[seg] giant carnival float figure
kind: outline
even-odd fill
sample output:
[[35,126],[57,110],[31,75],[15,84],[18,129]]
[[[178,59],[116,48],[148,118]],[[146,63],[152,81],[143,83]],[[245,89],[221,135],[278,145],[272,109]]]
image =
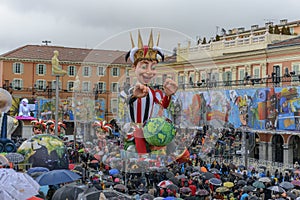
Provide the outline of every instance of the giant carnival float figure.
[[124,125],[122,131],[126,133],[124,146],[124,150],[131,153],[137,153],[139,156],[147,153],[165,155],[167,149],[167,145],[171,143],[176,134],[175,126],[170,119],[163,117],[164,109],[167,109],[170,103],[172,95],[176,93],[178,86],[176,82],[171,79],[167,78],[163,84],[163,90],[151,88],[149,83],[153,80],[157,73],[158,55],[163,62],[164,58],[164,55],[161,48],[158,47],[159,39],[159,34],[158,37],[156,46],[154,45],[152,31],[149,38],[148,45],[143,44],[140,32],[138,30],[138,46],[135,46],[131,35],[130,33],[132,48],[127,54],[125,60],[129,58],[132,63],[132,67],[137,79],[137,83],[126,91],[121,91],[121,97],[128,109],[131,122]]
[[5,89],[0,88],[0,112],[1,110],[0,123],[1,134],[0,143],[0,153],[4,152],[8,153],[17,151],[16,150],[16,148],[15,144],[11,139],[11,135],[17,127],[18,125],[18,120],[8,115],[7,113],[12,105],[12,98],[8,91],[4,90]]

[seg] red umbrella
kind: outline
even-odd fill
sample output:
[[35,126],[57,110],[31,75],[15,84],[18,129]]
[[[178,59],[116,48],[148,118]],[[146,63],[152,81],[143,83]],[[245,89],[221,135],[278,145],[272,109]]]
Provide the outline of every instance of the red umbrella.
[[168,180],[163,180],[165,181],[161,181],[158,185],[159,187],[164,188],[165,188],[169,185],[173,184],[174,183]]

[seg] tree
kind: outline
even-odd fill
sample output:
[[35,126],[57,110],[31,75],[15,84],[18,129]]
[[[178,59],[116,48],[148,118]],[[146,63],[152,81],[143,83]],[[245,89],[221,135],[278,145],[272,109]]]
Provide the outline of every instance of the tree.
[[287,32],[287,35],[291,35],[290,28],[288,27],[286,28]]
[[215,38],[215,41],[220,41],[220,36],[217,34]]
[[204,37],[201,44],[207,44],[206,39],[206,37]]
[[281,32],[283,35],[287,35],[287,30],[285,26],[283,26],[281,30]]
[[269,33],[271,34],[275,33],[274,32],[273,26],[269,25]]
[[280,29],[279,31],[278,25],[275,25],[274,30],[274,34],[280,34]]

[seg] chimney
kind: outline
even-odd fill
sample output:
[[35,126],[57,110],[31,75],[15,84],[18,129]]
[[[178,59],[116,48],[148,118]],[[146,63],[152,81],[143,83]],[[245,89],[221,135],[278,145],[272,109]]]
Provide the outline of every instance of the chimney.
[[281,19],[280,21],[280,25],[286,25],[288,21],[287,19]]
[[245,27],[242,27],[238,28],[238,33],[240,33],[245,31]]
[[257,25],[252,25],[251,28],[252,31],[258,29],[259,26]]
[[265,25],[266,27],[273,26],[273,22],[266,22]]

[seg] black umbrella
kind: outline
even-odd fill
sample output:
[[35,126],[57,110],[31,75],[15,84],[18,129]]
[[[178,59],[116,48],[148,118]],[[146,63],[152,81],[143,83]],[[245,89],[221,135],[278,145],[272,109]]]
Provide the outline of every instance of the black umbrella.
[[188,187],[182,187],[184,188],[180,188],[180,192],[186,194],[191,192],[191,189]]
[[290,182],[285,181],[283,182],[282,182],[278,185],[285,189],[290,190],[288,189],[293,189],[294,187],[294,185]]
[[73,199],[77,199],[78,195],[83,192],[87,189],[87,186],[85,185],[77,185],[67,184],[69,185],[64,185],[64,186],[56,190],[52,198],[52,200],[58,200]]
[[153,200],[155,197],[152,195],[148,193],[146,193],[142,195],[141,194],[140,199],[143,200]]
[[297,197],[297,195],[292,192],[287,192],[287,194],[286,192],[287,196],[291,197],[292,199],[296,199]]
[[43,174],[36,178],[36,180],[41,186],[46,185],[54,185],[62,183],[73,182],[81,178],[79,175],[69,170],[64,169],[60,169],[58,170],[54,170],[47,172],[43,173]]
[[113,188],[117,190],[118,191],[126,191],[127,189],[125,185],[121,184],[116,184]]
[[173,184],[174,184],[178,186],[179,184],[180,186],[180,182],[179,179],[178,179],[174,177],[169,179]]
[[222,185],[222,181],[220,179],[216,178],[211,178],[210,180],[209,178],[209,183],[216,186],[221,186]]
[[254,188],[256,187],[250,186],[245,186],[241,189],[244,189],[242,190],[246,192],[250,192],[256,189]]
[[180,188],[178,186],[174,184],[171,184],[169,185],[165,188],[172,190],[177,190]]
[[237,183],[237,185],[242,186],[243,186],[247,185],[247,181],[243,180],[239,180]]
[[207,190],[203,189],[200,189],[196,191],[196,195],[199,196],[206,196],[210,194]]
[[210,172],[206,172],[202,174],[203,179],[210,180],[208,179],[215,178],[214,174],[213,174]]
[[175,176],[173,172],[167,172],[166,174],[166,178],[170,179],[171,178]]
[[232,175],[238,177],[239,178],[243,178],[243,175],[237,172],[231,172]]
[[221,171],[217,170],[219,169],[213,168],[209,170],[211,173],[219,173]]

